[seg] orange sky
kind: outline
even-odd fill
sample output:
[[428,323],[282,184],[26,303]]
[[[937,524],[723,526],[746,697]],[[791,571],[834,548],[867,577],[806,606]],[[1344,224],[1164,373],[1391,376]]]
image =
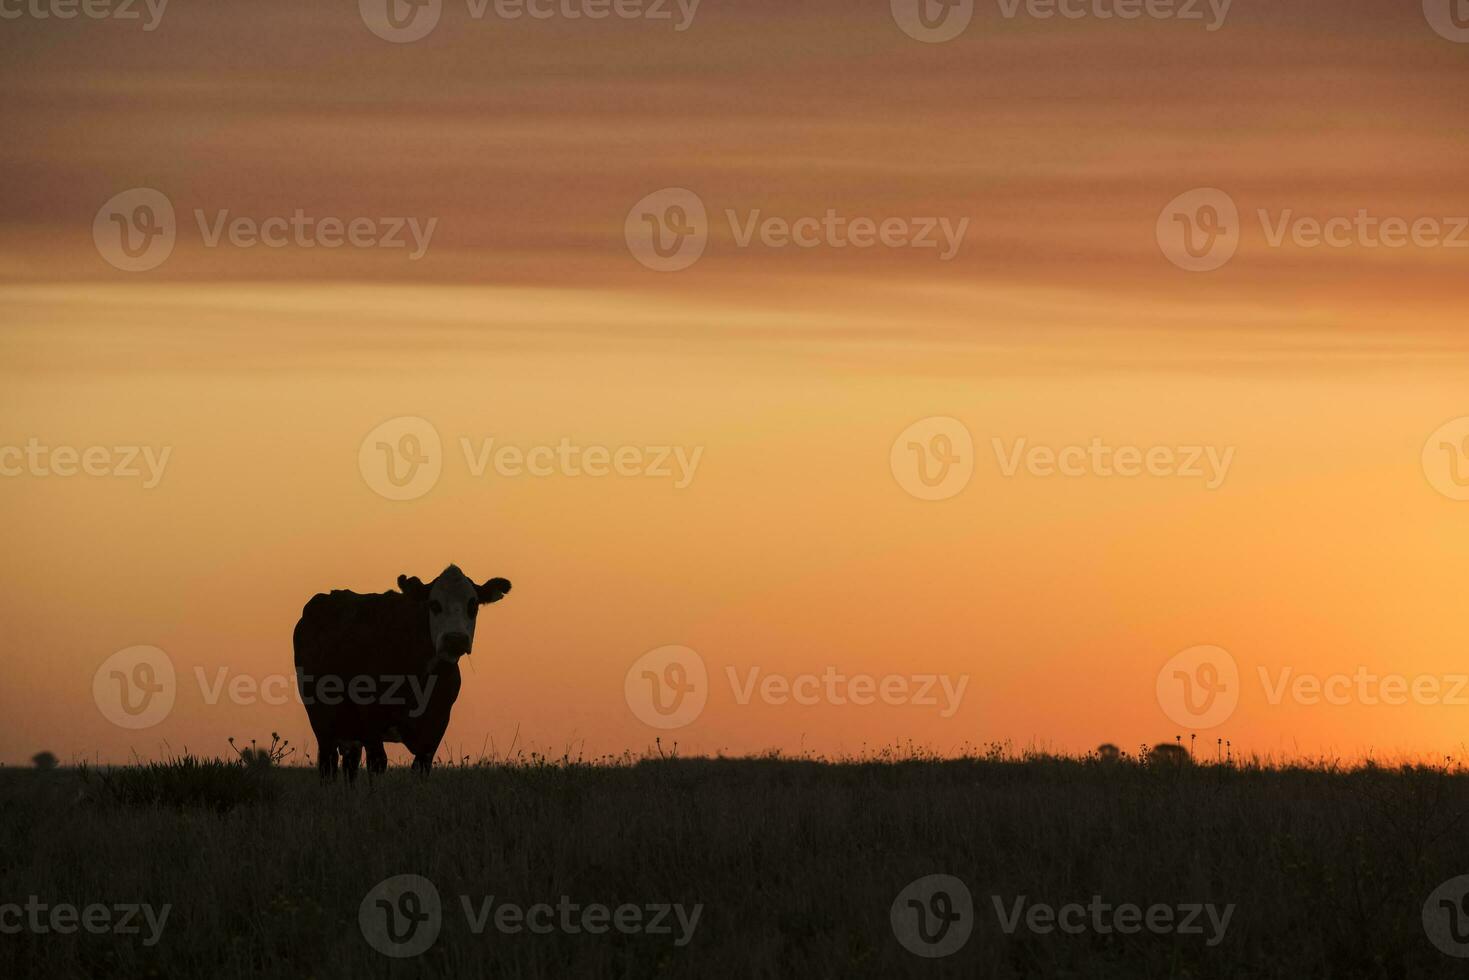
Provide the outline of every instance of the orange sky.
[[[210,703],[198,680],[290,674],[290,633],[304,600],[329,587],[373,591],[458,561],[473,577],[508,576],[515,591],[485,613],[445,750],[476,755],[487,742],[601,754],[677,740],[681,751],[856,750],[910,739],[946,751],[1002,740],[1073,750],[1198,734],[1267,753],[1462,754],[1469,714],[1458,606],[1469,514],[1430,435],[1469,412],[1463,293],[1469,248],[1271,245],[1269,222],[1290,215],[1452,220],[1468,213],[1464,87],[1469,48],[1436,35],[1416,3],[1235,4],[1221,30],[1183,22],[1009,19],[991,2],[957,40],[921,45],[898,29],[886,3],[703,2],[688,31],[646,21],[475,21],[452,2],[430,36],[404,45],[374,38],[349,4],[170,5],[155,31],[111,21],[4,21],[0,161],[0,470],[6,446],[146,446],[170,452],[159,479],[22,473],[0,476],[7,678],[0,760],[16,762],[45,747],[68,759],[226,751],[225,739],[309,734],[299,704]],[[928,249],[741,246],[724,215],[968,220],[952,261]],[[307,216],[435,221],[428,249],[209,247],[194,213],[260,219]],[[690,478],[474,473],[462,448],[512,446],[678,447],[699,460]],[[1027,447],[1211,447],[1231,460],[1217,487],[1191,476],[1005,475],[1005,458],[1021,438]],[[958,705],[739,702],[750,670],[790,680],[831,670],[846,676],[966,679]],[[635,201],[668,186],[693,190],[711,215],[703,257],[681,272],[651,272],[632,257],[623,230]],[[1195,187],[1224,190],[1240,211],[1238,252],[1217,272],[1185,272],[1166,259],[1155,235],[1164,205]],[[161,192],[177,212],[177,242],[165,262],[142,273],[114,269],[93,241],[93,218],[112,196],[140,186]],[[625,696],[625,676],[644,653],[669,644],[696,650],[708,669],[707,707],[686,726],[664,732],[642,723]],[[173,710],[146,730],[118,728],[94,700],[93,675],[114,652],[142,644],[163,649],[179,673]],[[1181,727],[1159,701],[1158,674],[1173,655],[1201,644],[1225,648],[1240,669],[1238,707],[1216,728]],[[440,478],[415,500],[385,500],[358,464],[365,436],[398,416],[427,419],[442,440]],[[900,432],[933,417],[957,419],[973,440],[971,481],[948,500],[920,501],[891,462]],[[1442,679],[1444,704],[1270,698],[1282,676],[1328,678],[1358,671]]]

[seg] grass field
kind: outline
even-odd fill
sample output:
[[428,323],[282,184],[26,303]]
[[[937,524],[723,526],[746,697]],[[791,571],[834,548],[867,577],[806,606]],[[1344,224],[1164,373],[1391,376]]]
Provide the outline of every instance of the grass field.
[[[658,759],[607,765],[526,764],[437,769],[427,781],[397,769],[369,784],[320,786],[313,770],[230,765],[0,771],[0,901],[22,907],[0,915],[0,975],[11,977],[811,976],[1154,977],[1450,977],[1469,968],[1429,942],[1423,904],[1441,883],[1469,871],[1469,776],[1444,770],[1175,766],[1028,756],[1022,759],[864,761]],[[922,908],[930,939],[948,915],[950,955],[935,959],[909,952],[897,933]],[[1120,931],[1127,922],[1104,911],[1125,904],[1169,906],[1174,926]],[[382,927],[428,946],[416,957],[385,956],[367,935],[390,914],[406,916]],[[139,912],[131,934],[103,931],[100,910],[147,902],[161,931]],[[960,879],[973,896],[967,911],[950,888],[938,905],[915,881],[938,873]],[[421,889],[407,899],[380,882],[407,873],[428,879],[440,897],[438,916]],[[1080,931],[1061,931],[1035,906],[1091,905]],[[59,932],[52,906],[74,904],[100,931]],[[1193,905],[1213,907],[1190,933],[1177,930]],[[1083,920],[1062,911],[1068,929]]]

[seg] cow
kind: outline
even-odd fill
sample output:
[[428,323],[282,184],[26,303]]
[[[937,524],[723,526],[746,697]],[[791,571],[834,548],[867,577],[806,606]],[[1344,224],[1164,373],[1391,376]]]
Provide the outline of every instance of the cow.
[[315,595],[304,607],[293,636],[298,688],[318,745],[318,770],[324,782],[335,779],[338,753],[349,784],[355,780],[365,747],[369,772],[384,772],[387,762],[383,742],[400,742],[414,755],[413,770],[428,774],[461,687],[458,658],[471,652],[479,606],[501,600],[512,588],[506,578],[492,578],[478,586],[452,563],[427,586],[419,578],[399,575],[397,592],[362,594],[340,590]]

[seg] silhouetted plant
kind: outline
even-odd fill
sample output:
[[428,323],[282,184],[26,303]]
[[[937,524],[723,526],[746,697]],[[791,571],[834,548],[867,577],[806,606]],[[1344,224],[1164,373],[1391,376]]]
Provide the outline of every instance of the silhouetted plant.
[[54,754],[48,751],[42,751],[33,756],[31,761],[36,770],[47,771],[54,769],[58,766],[58,759]]
[[236,745],[233,737],[228,738],[228,743],[237,754],[244,765],[250,768],[261,768],[266,769],[283,764],[285,759],[296,750],[289,748],[289,740],[281,740],[278,733],[273,732],[271,744],[266,748],[259,747],[253,738],[249,746],[242,749]]

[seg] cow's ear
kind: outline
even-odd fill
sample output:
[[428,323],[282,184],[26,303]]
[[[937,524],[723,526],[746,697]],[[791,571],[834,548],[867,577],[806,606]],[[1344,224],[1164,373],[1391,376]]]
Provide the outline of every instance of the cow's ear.
[[398,585],[401,592],[406,596],[416,599],[421,599],[427,596],[427,589],[419,578],[400,575],[398,579]]
[[492,578],[476,589],[480,604],[495,603],[511,590],[511,582],[504,578]]

